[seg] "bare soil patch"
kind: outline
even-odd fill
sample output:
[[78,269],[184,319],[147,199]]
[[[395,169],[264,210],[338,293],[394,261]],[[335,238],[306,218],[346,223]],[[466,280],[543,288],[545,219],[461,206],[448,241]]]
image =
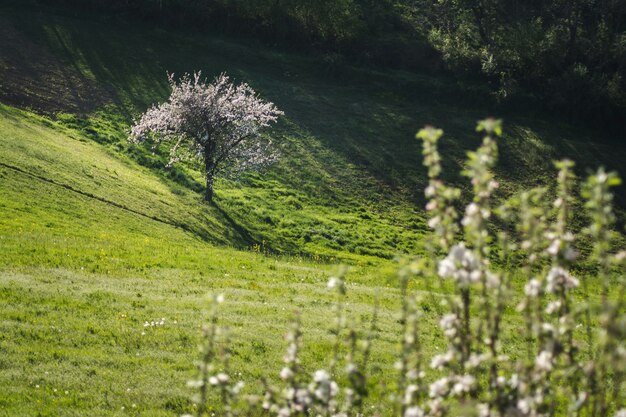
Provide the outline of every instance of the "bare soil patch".
[[98,107],[111,100],[111,94],[102,88],[94,81],[86,79],[75,69],[65,63],[58,57],[34,42],[12,24],[5,19],[0,18],[0,102],[23,108],[28,108],[41,113],[52,114],[59,112],[68,112],[83,115],[90,113]]

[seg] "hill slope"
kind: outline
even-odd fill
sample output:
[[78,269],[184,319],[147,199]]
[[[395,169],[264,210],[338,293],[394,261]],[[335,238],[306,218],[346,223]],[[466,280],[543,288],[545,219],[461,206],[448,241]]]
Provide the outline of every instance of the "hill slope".
[[[261,372],[279,361],[284,346],[281,336],[286,330],[294,308],[301,310],[311,343],[305,355],[313,365],[322,362],[332,343],[325,325],[332,320],[331,296],[323,291],[331,266],[297,258],[275,258],[207,243],[225,241],[230,232],[218,210],[203,206],[185,222],[189,196],[173,193],[161,179],[134,162],[113,157],[102,146],[70,136],[66,130],[36,116],[0,106],[0,160],[12,162],[0,164],[0,353],[0,409],[8,415],[117,415],[125,409],[136,415],[179,415],[192,410],[189,391],[184,384],[193,374],[199,324],[206,320],[204,295],[208,292],[226,292],[228,301],[222,312],[222,322],[231,327],[234,340],[233,369],[254,387]],[[382,364],[389,363],[397,324],[389,312],[397,303],[397,290],[389,288],[388,274],[379,272],[362,266],[353,268],[349,311],[360,318],[370,315],[373,292],[381,294],[381,323],[386,326],[374,358]],[[163,326],[145,328],[144,322],[165,319]]]
[[[458,172],[467,151],[475,146],[478,138],[471,133],[475,121],[491,113],[488,102],[479,88],[459,85],[444,78],[396,72],[380,72],[333,65],[309,58],[277,52],[258,45],[247,45],[223,39],[168,32],[141,25],[132,25],[107,18],[51,9],[39,14],[32,10],[7,8],[2,26],[8,35],[1,40],[0,95],[7,101],[55,114],[58,124],[75,130],[75,136],[100,142],[112,156],[129,157],[147,167],[181,198],[184,221],[169,218],[213,241],[241,246],[261,245],[266,250],[282,253],[300,253],[327,258],[358,259],[361,254],[388,258],[403,252],[416,253],[426,228],[421,213],[424,172],[419,161],[420,145],[413,137],[416,130],[427,122],[444,128],[447,134],[442,144],[449,172]],[[282,147],[282,161],[267,171],[217,183],[217,213],[199,206],[202,181],[196,166],[184,166],[167,173],[162,170],[165,156],[129,146],[125,133],[133,117],[167,95],[166,72],[182,73],[201,69],[208,78],[223,71],[249,83],[287,114],[276,129],[269,132]],[[550,160],[566,156],[578,161],[582,169],[602,164],[619,169],[626,155],[623,149],[612,144],[620,138],[601,137],[595,132],[576,131],[558,123],[520,115],[504,115],[506,135],[502,143],[498,174],[504,196],[527,185],[549,181],[554,172]],[[466,187],[455,173],[448,178]],[[158,214],[161,206],[151,209]]]
[[[179,415],[193,410],[184,381],[191,377],[199,324],[204,320],[203,295],[208,291],[228,292],[223,319],[233,332],[233,371],[254,387],[262,373],[276,376],[285,341],[281,339],[295,308],[302,311],[307,372],[326,362],[332,339],[325,326],[332,321],[331,297],[322,290],[336,260],[352,264],[347,312],[359,322],[371,317],[374,292],[380,295],[380,330],[371,359],[378,386],[373,386],[373,405],[378,405],[377,388],[395,383],[392,365],[400,325],[395,313],[399,299],[389,257],[402,252],[418,253],[427,230],[421,210],[425,178],[414,133],[423,124],[432,123],[447,129],[442,144],[447,168],[456,173],[467,150],[477,145],[471,126],[490,111],[479,90],[458,85],[445,78],[335,66],[234,41],[176,33],[57,10],[0,8],[0,102],[0,127],[0,364],[0,409],[11,415]],[[196,165],[163,171],[164,154],[128,145],[125,133],[134,115],[166,96],[166,71],[184,72],[200,69],[209,77],[224,70],[250,84],[287,113],[271,133],[282,146],[283,160],[267,171],[219,181],[215,207],[202,203],[202,179]],[[531,184],[546,183],[552,175],[551,159],[567,155],[587,166],[602,163],[618,169],[625,156],[623,148],[612,148],[610,138],[586,139],[594,135],[536,118],[508,115],[498,174],[503,196]],[[441,338],[434,329],[440,313],[439,294],[425,292],[422,328],[427,356],[438,348]],[[503,342],[514,355],[521,344],[518,333],[504,329]],[[144,322],[165,318],[165,325],[144,328]],[[521,319],[511,308],[507,324]],[[447,178],[465,187],[458,174]],[[424,290],[422,282],[412,282],[415,289]],[[283,253],[272,257],[254,252]]]

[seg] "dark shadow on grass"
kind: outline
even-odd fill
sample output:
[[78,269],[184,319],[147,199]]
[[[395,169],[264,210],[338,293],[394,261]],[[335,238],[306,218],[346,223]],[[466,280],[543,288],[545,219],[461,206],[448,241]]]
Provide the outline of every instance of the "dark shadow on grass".
[[218,213],[224,218],[234,231],[236,231],[239,236],[238,242],[245,247],[250,247],[256,243],[257,243],[257,240],[253,238],[249,231],[247,230],[231,217],[228,212],[223,209],[214,199],[212,203],[205,202],[206,204],[210,204],[211,207],[215,208]]

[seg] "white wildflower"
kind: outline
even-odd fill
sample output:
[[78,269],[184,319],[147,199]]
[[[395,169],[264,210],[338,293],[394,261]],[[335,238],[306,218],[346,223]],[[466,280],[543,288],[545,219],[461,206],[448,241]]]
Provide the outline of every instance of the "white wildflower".
[[450,350],[443,354],[435,355],[432,359],[430,365],[432,369],[440,370],[454,360],[455,354],[453,351]]
[[541,352],[537,358],[536,357],[535,365],[537,369],[543,371],[547,371],[545,372],[552,370],[553,364],[552,365],[553,356],[551,352],[545,351],[541,351]]
[[406,409],[405,414],[404,412],[404,417],[423,417],[424,413],[422,409],[416,406],[414,406]]
[[453,393],[457,395],[470,392],[472,388],[476,381],[474,377],[470,375],[466,374],[457,378],[452,388]]
[[554,314],[558,312],[561,307],[561,301],[559,300],[549,302],[545,309],[545,312],[548,314]]
[[288,380],[292,378],[294,374],[290,367],[285,367],[281,369],[280,375],[281,379],[286,380]]
[[551,293],[557,293],[563,290],[566,290],[579,287],[579,283],[578,279],[570,275],[568,271],[562,268],[557,266],[558,267],[552,267],[548,274],[547,279],[546,290]]
[[527,415],[530,414],[531,409],[533,402],[531,398],[523,398],[518,400],[517,404],[517,408],[523,415]]
[[323,370],[317,370],[314,374],[314,381],[318,383],[327,382],[330,378],[330,376],[327,371]]
[[541,290],[541,285],[539,281],[535,279],[532,279],[526,284],[525,289],[525,294],[529,297],[533,298],[538,296],[540,294]]
[[429,395],[431,398],[442,397],[447,394],[449,390],[450,381],[446,376],[430,384],[429,389]]
[[481,276],[480,267],[479,263],[473,252],[465,247],[463,243],[461,243],[452,247],[447,257],[438,263],[438,274],[443,278],[452,278],[460,285],[465,286],[479,281]]

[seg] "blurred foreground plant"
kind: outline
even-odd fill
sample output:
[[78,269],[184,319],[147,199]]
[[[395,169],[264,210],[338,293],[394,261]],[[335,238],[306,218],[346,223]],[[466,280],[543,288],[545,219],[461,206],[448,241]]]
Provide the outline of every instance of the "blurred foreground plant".
[[[416,135],[424,144],[424,164],[428,169],[427,206],[434,235],[428,246],[432,257],[413,260],[399,270],[402,331],[397,366],[399,381],[382,395],[396,402],[381,414],[408,417],[478,416],[482,417],[609,416],[625,417],[626,333],[626,302],[624,270],[626,251],[612,251],[614,217],[610,187],[620,184],[617,175],[600,169],[585,182],[582,190],[591,223],[583,232],[593,241],[591,260],[598,275],[577,279],[571,271],[580,255],[574,245],[576,238],[569,223],[575,187],[572,161],[565,160],[555,163],[558,173],[554,201],[549,202],[549,189],[537,188],[523,192],[495,208],[493,194],[499,188],[492,171],[498,160],[497,138],[503,133],[500,120],[489,119],[479,122],[477,130],[485,135],[478,150],[469,153],[464,175],[470,179],[473,195],[460,220],[456,207],[461,190],[445,185],[441,177],[441,159],[436,145],[444,132],[427,126]],[[302,332],[297,315],[287,337],[287,351],[279,375],[283,386],[275,387],[265,381],[266,392],[261,406],[238,397],[240,385],[231,385],[228,373],[228,351],[225,344],[217,355],[216,344],[220,337],[214,312],[205,333],[206,344],[199,379],[192,384],[200,389],[198,416],[207,415],[207,388],[217,389],[221,415],[232,416],[235,409],[246,415],[257,413],[276,416],[363,416],[368,393],[369,355],[376,329],[377,307],[365,337],[346,322],[344,300],[346,294],[345,271],[329,280],[328,288],[336,293],[334,343],[328,369],[319,369],[309,376],[303,373],[299,359]],[[426,359],[422,353],[419,326],[421,314],[419,296],[409,292],[409,280],[417,278],[454,286],[454,291],[442,301],[446,311],[438,321],[447,345],[445,352]],[[525,323],[520,332],[526,344],[526,354],[514,359],[506,355],[501,336],[507,307],[516,299]],[[587,280],[600,280],[601,294],[590,294]],[[215,374],[214,360],[220,359],[223,372]],[[592,317],[598,317],[599,326],[592,325]],[[580,286],[585,299],[579,301]],[[342,378],[338,366],[344,364]]]

